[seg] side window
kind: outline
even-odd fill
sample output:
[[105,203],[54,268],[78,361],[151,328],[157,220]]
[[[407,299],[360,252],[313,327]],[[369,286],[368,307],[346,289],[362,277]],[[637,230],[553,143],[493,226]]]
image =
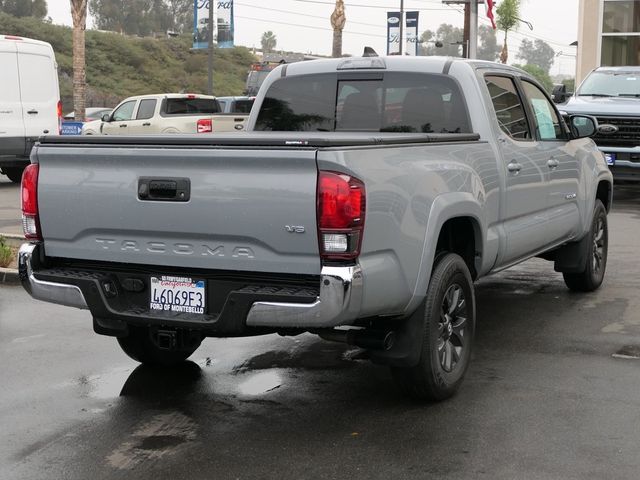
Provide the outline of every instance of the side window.
[[152,118],[154,114],[157,102],[157,99],[142,99],[140,103],[136,117],[137,120],[141,120],[148,119]]
[[538,87],[531,83],[526,81],[522,81],[523,88],[529,105],[535,116],[535,123],[538,134],[540,140],[557,140],[566,138],[564,132],[561,122],[555,110],[543,92]]
[[523,106],[518,95],[513,79],[507,77],[495,76],[486,76],[485,79],[492,101],[500,128],[508,135],[512,138],[518,140],[531,140],[532,137]]
[[131,120],[136,102],[135,100],[125,102],[125,103],[121,105],[114,111],[113,116],[113,121],[122,121]]

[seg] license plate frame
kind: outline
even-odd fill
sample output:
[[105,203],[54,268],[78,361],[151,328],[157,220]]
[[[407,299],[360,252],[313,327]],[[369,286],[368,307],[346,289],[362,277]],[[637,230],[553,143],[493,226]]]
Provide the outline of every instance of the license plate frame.
[[203,315],[206,313],[206,280],[180,276],[168,275],[151,275],[149,279],[150,290],[149,303],[149,309],[156,312],[175,313],[187,313]]
[[607,165],[615,165],[616,159],[616,153],[604,153],[605,158]]

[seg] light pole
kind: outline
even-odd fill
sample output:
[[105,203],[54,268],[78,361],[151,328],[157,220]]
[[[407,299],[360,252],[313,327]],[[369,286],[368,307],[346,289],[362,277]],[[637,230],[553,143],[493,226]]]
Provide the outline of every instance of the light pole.
[[213,95],[213,50],[214,28],[214,14],[213,10],[215,1],[209,0],[208,21],[208,95]]
[[400,18],[399,39],[399,55],[403,55],[403,43],[404,25],[404,0],[400,0]]

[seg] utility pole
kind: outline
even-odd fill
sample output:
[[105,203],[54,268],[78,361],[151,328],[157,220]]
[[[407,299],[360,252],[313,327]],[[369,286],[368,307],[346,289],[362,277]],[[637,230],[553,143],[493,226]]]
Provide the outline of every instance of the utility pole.
[[478,6],[479,0],[441,0],[446,4],[464,4],[464,28],[462,46],[463,44],[463,57],[473,59],[477,58],[478,32]]
[[470,19],[470,3],[465,3],[464,8],[464,19],[463,42],[463,58],[469,58],[469,41]]
[[214,29],[214,0],[209,0],[208,21],[208,95],[213,95],[213,51]]
[[400,0],[400,18],[399,39],[399,55],[403,55],[403,49],[404,43],[403,39],[404,33],[404,0]]
[[470,0],[470,16],[469,35],[468,54],[468,58],[473,59],[477,59],[478,32],[478,0]]

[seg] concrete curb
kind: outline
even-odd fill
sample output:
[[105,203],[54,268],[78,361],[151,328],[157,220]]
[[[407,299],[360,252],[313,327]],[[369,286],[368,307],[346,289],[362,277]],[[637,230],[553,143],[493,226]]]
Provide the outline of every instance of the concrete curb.
[[0,268],[0,284],[16,284],[20,283],[18,272],[16,269]]
[[18,247],[27,242],[27,240],[25,240],[24,236],[15,234],[0,233],[0,237],[4,237],[6,241],[6,243],[10,246]]
[[[0,284],[16,284],[20,282],[18,273],[18,269],[4,268],[0,268]],[[23,236],[14,234],[6,234],[0,233],[0,236],[5,237],[6,243],[10,246],[19,247],[21,244],[26,242]]]

